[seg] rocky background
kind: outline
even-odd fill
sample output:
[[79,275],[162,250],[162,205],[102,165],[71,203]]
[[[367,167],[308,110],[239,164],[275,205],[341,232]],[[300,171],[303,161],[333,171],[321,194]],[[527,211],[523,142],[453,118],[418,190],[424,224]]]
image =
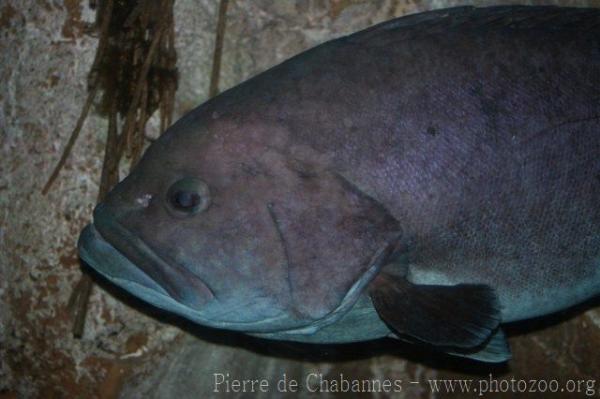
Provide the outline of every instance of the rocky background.
[[[515,360],[504,366],[488,367],[417,351],[386,341],[337,347],[301,347],[258,341],[232,334],[200,329],[156,312],[106,286],[94,286],[83,338],[75,339],[71,333],[72,319],[69,297],[82,272],[75,248],[78,233],[90,218],[98,190],[107,121],[91,114],[72,155],[48,195],[41,195],[41,188],[58,159],[85,100],[87,76],[98,42],[89,28],[96,17],[87,0],[1,0],[0,9],[0,399],[24,398],[205,397],[226,395],[214,392],[214,373],[229,373],[231,379],[256,378],[269,380],[270,391],[257,396],[270,397],[277,393],[277,382],[285,375],[303,385],[310,373],[322,374],[324,379],[357,379],[402,380],[402,391],[393,396],[409,398],[447,396],[431,392],[427,378],[494,378],[582,380],[580,397],[595,378],[596,397],[600,388],[600,305],[598,300],[547,320],[509,328]],[[506,4],[511,1],[309,0],[232,0],[228,10],[221,79],[221,90],[231,86],[299,52],[324,41],[400,15],[442,7],[469,4],[481,5]],[[176,118],[207,99],[218,4],[217,0],[175,0],[176,42],[180,77],[176,100]],[[553,4],[600,7],[600,1],[523,1],[519,4]],[[302,396],[317,396],[307,390],[318,386],[301,387]],[[158,135],[156,122],[148,134]],[[393,394],[374,394],[386,398]]]

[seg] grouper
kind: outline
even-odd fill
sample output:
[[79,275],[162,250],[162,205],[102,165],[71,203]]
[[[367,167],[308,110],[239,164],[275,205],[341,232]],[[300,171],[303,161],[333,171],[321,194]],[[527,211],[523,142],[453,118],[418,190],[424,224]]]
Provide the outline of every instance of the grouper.
[[347,343],[388,337],[487,362],[505,362],[511,355],[501,324],[547,315],[577,304],[600,293],[600,10],[552,7],[505,6],[485,8],[461,7],[401,17],[314,47],[216,96],[188,113],[151,144],[132,172],[94,209],[93,220],[82,232],[78,243],[80,257],[106,279],[144,301],[204,326],[237,331],[262,338],[323,344]]

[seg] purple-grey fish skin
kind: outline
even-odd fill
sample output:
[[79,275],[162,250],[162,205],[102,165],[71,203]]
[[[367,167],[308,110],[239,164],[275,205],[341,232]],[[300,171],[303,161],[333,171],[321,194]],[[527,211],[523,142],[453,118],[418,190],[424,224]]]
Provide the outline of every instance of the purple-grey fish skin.
[[310,49],[204,103],[176,123],[150,147],[132,173],[95,209],[94,222],[83,231],[79,244],[81,257],[109,280],[154,305],[212,327],[231,329],[270,338],[314,342],[348,342],[391,336],[432,344],[453,353],[489,361],[503,361],[510,357],[498,324],[545,315],[572,306],[600,293],[600,9],[510,6],[485,8],[462,7],[418,14],[393,20]]

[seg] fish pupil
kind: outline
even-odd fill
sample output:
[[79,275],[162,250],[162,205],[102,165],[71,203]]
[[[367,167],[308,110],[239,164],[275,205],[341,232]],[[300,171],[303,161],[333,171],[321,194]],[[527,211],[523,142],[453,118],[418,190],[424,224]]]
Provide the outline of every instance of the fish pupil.
[[193,208],[199,205],[201,199],[199,195],[195,193],[187,191],[178,191],[175,193],[174,200],[175,204],[180,208],[185,209]]

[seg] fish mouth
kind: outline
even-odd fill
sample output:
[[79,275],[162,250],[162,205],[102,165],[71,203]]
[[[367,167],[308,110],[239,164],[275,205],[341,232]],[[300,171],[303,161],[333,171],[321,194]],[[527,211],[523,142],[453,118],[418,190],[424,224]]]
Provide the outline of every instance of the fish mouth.
[[159,294],[170,297],[168,291],[130,261],[103,238],[93,224],[88,224],[80,234],[78,242],[78,250],[80,258],[87,264],[106,278],[129,291],[135,295],[138,286],[144,290],[150,290]]
[[213,290],[197,277],[177,266],[170,265],[154,253],[141,240],[136,239],[131,242],[126,241],[118,248],[110,244],[101,233],[95,224],[89,224],[81,233],[78,245],[80,256],[84,261],[110,280],[114,280],[133,294],[138,296],[139,292],[135,287],[139,286],[169,298],[189,308],[200,311],[215,298]]
[[[267,332],[275,330],[290,321],[282,314],[253,321],[239,321],[223,320],[220,316],[223,312],[212,289],[200,278],[180,265],[174,265],[164,260],[143,241],[114,220],[101,203],[95,211],[95,221],[86,226],[81,233],[78,242],[78,250],[81,259],[109,281],[133,295],[156,307],[183,317],[202,325],[215,328],[229,329],[247,332]],[[119,243],[114,246],[109,240]]]
[[142,239],[119,223],[105,205],[100,203],[94,211],[94,226],[101,237],[123,255],[136,267],[142,271],[178,302],[196,310],[200,310],[208,303],[215,298],[214,292],[201,278],[177,263],[165,258],[155,251]]

